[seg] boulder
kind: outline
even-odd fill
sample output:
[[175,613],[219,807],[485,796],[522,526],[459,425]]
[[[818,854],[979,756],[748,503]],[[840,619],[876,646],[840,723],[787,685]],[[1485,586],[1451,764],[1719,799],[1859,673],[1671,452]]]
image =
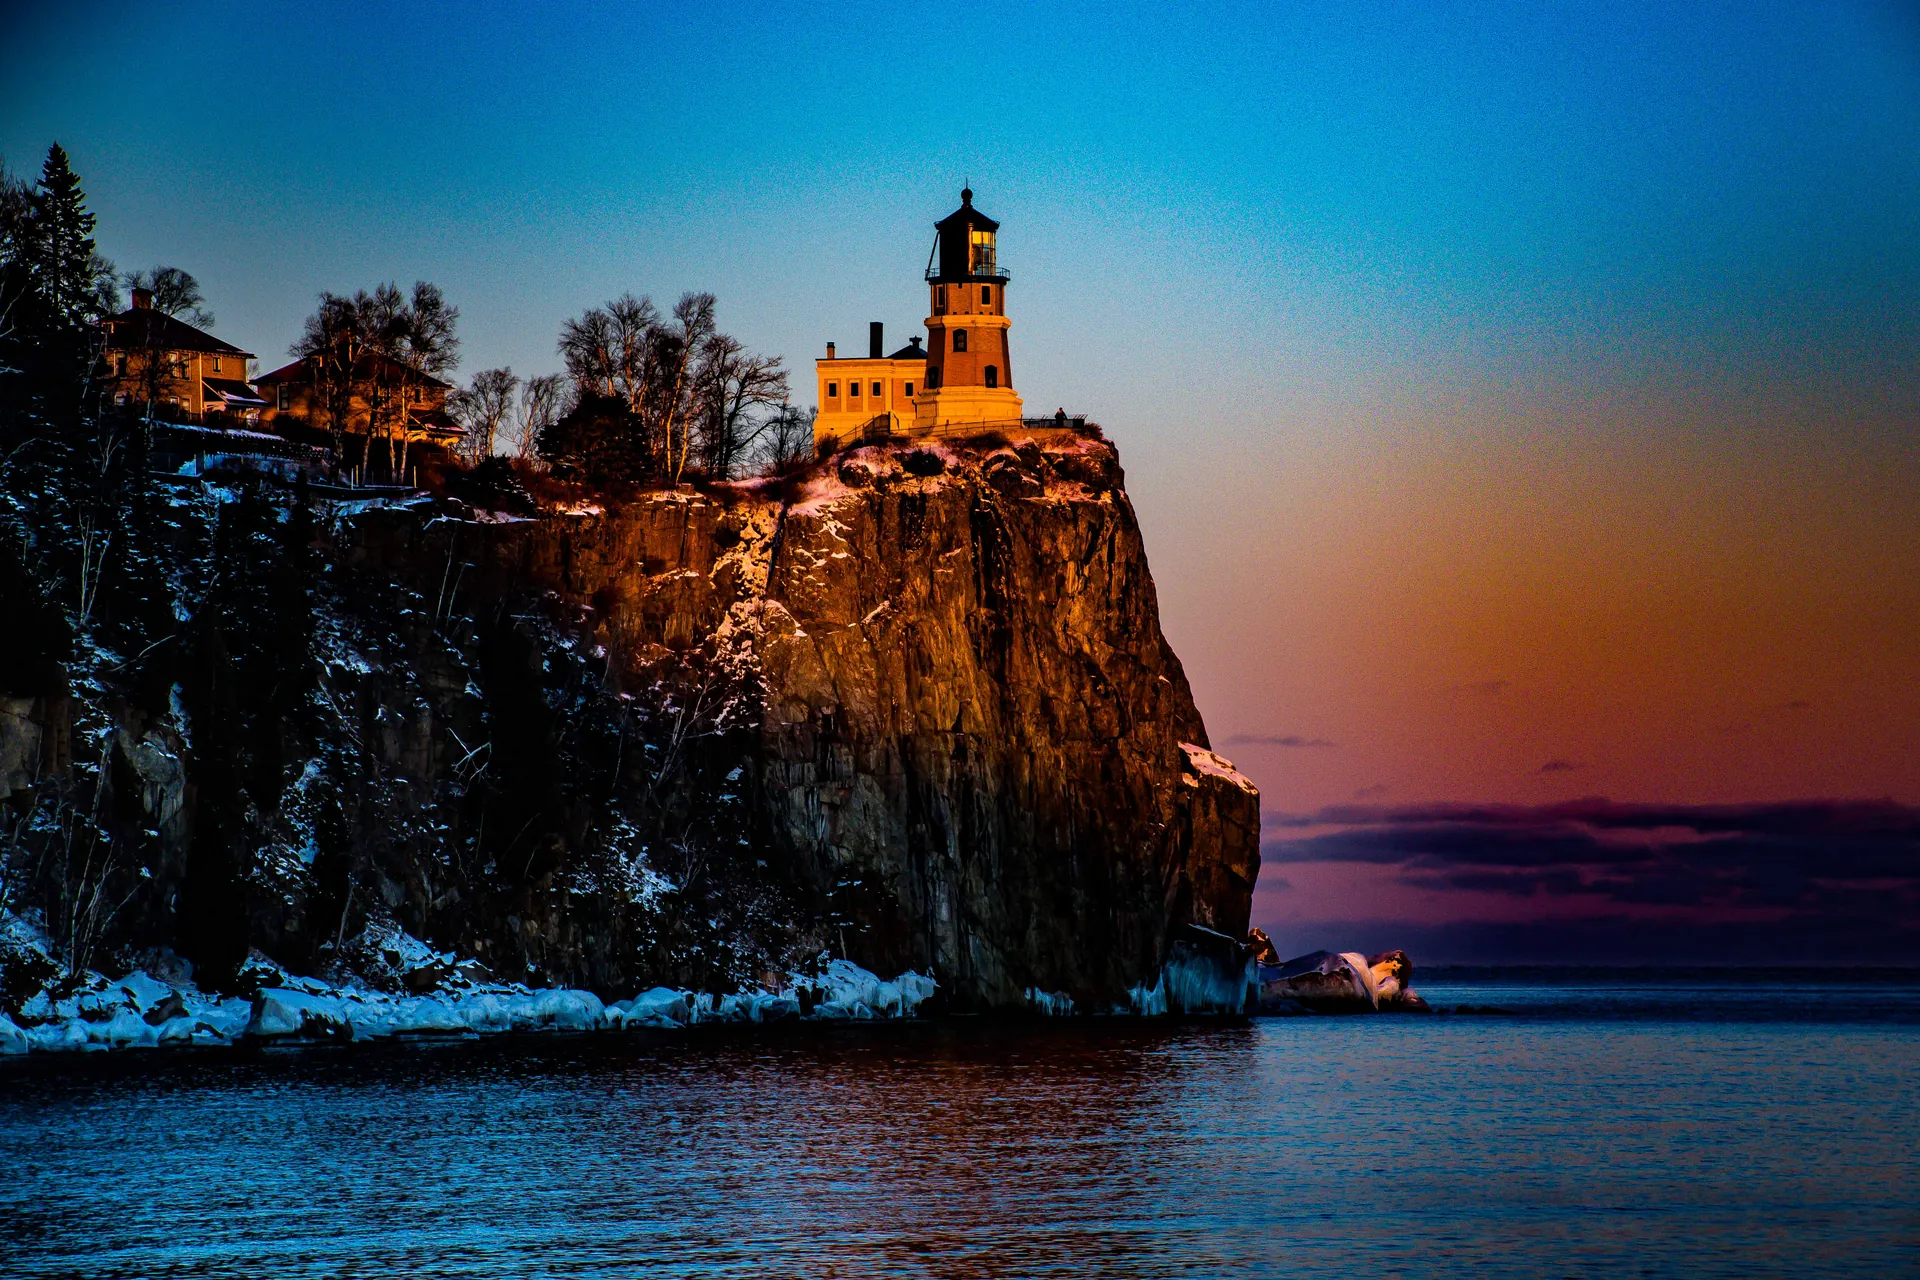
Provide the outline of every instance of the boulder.
[[1428,1010],[1425,1002],[1409,988],[1413,964],[1404,951],[1392,950],[1369,958],[1357,952],[1335,953],[1320,950],[1277,964],[1256,964],[1260,1012],[1264,1014],[1316,1013],[1325,1014]]

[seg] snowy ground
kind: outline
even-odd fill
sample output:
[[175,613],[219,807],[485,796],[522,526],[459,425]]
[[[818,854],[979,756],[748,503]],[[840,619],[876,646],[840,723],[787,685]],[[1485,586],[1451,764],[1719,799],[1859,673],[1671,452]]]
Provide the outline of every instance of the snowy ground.
[[[75,993],[56,998],[45,989],[23,1003],[14,1018],[0,1012],[0,1054],[228,1045],[247,1040],[306,1039],[365,1040],[401,1035],[465,1035],[554,1030],[599,1031],[639,1028],[679,1029],[704,1023],[763,1022],[779,1019],[856,1020],[912,1017],[937,986],[933,979],[910,971],[889,982],[845,960],[829,961],[816,976],[792,975],[781,993],[758,991],[720,996],[659,987],[609,1005],[588,991],[471,980],[458,964],[433,992],[417,995],[395,994],[353,982],[338,985],[290,973],[257,956],[243,974],[244,985],[258,987],[251,999],[201,992],[184,963],[163,955],[154,963],[114,981],[94,972],[83,976]],[[407,960],[452,961],[403,934]],[[16,916],[7,922],[18,943],[24,922]]]

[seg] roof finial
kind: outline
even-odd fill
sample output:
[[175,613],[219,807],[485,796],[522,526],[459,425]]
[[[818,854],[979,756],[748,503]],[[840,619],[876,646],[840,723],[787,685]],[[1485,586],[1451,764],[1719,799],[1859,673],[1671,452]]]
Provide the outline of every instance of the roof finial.
[[970,187],[970,177],[967,181],[967,185],[963,187],[962,196],[963,205],[970,205],[973,192]]

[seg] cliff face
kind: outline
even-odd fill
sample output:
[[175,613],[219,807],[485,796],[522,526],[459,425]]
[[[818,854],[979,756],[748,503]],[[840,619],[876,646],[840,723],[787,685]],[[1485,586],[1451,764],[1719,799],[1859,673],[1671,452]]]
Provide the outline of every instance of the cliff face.
[[846,906],[880,967],[929,965],[971,1002],[1012,1003],[1030,986],[1108,999],[1154,972],[1169,926],[1190,920],[1243,936],[1257,861],[1257,797],[1226,775],[1195,770],[1182,744],[1207,742],[1181,666],[1164,639],[1138,528],[1109,445],[1081,441],[1050,453],[1033,446],[948,461],[952,471],[924,480],[894,469],[894,457],[854,458],[787,511],[768,574],[758,651],[767,682],[759,767],[763,803],[777,838],[819,886],[848,885]]
[[[224,746],[191,695],[170,714],[142,714],[103,694],[99,734],[132,849],[157,877],[116,925],[120,944],[256,947],[290,964],[376,964],[380,929],[394,926],[481,960],[504,976],[576,982],[621,994],[653,981],[726,986],[826,949],[880,972],[932,971],[953,1008],[1014,1007],[1034,987],[1103,1009],[1154,977],[1174,929],[1188,922],[1243,936],[1258,862],[1258,795],[1208,744],[1183,673],[1159,629],[1155,592],[1114,451],[1105,442],[1069,437],[1008,447],[858,450],[807,481],[654,494],[631,503],[516,520],[449,501],[315,514],[316,575],[303,596],[315,662],[309,694],[267,726]],[[229,747],[250,761],[237,779],[204,783]],[[32,721],[22,701],[1,726]],[[211,805],[245,812],[222,826]]]

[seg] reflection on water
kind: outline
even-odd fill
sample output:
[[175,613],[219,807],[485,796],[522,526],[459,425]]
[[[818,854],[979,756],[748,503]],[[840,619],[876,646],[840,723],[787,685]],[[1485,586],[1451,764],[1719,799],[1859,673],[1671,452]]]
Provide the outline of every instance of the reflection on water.
[[500,1041],[10,1064],[0,1074],[0,1271],[24,1276],[617,1275],[1595,1275],[1910,1274],[1920,1267],[1920,1220],[1909,1189],[1920,1168],[1920,1028],[1911,1019],[1697,1020],[1673,1001],[1664,1015],[1299,1019],[1233,1026],[1097,1025],[795,1028],[784,1034]]

